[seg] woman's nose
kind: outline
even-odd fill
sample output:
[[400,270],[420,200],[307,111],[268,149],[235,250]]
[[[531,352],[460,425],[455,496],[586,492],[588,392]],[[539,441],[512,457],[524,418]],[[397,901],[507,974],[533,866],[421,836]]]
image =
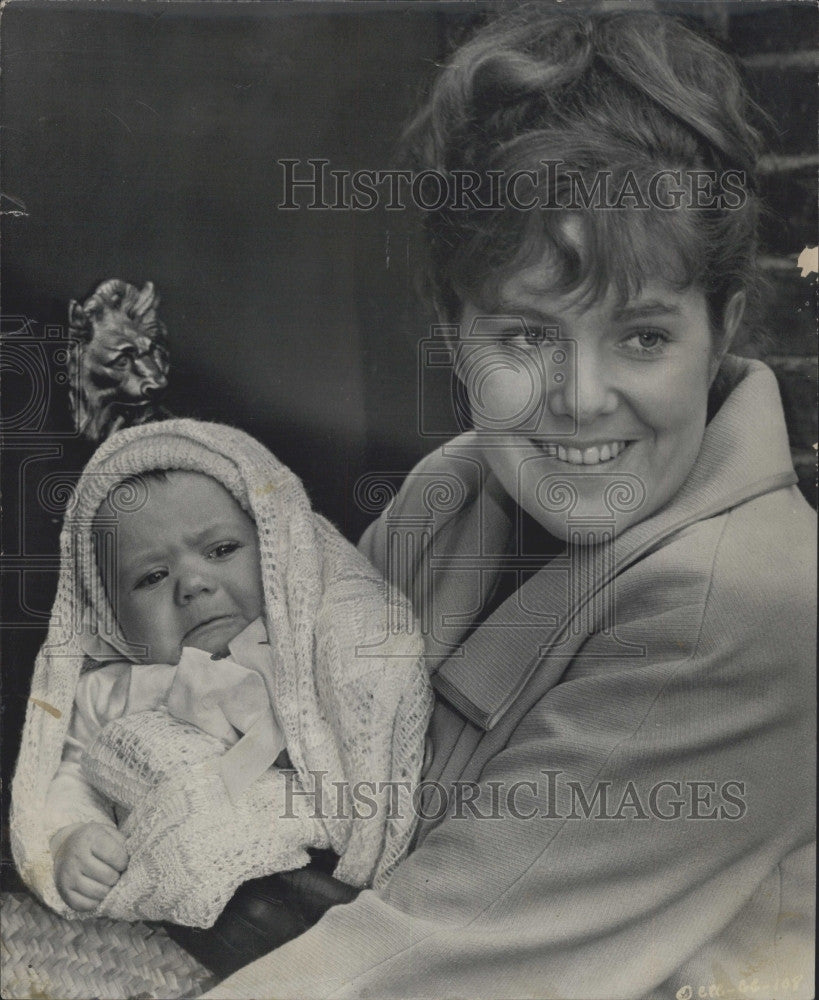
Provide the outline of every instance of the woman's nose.
[[567,352],[569,363],[561,366],[561,370],[553,374],[547,401],[550,412],[556,416],[567,416],[573,419],[580,425],[589,425],[597,417],[614,413],[618,404],[618,395],[605,362],[594,349],[585,349],[575,342],[573,351]]

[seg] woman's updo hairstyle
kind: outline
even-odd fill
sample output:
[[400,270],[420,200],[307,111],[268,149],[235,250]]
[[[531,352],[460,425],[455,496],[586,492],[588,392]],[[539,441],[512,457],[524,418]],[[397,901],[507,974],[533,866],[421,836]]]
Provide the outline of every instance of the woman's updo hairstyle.
[[[440,314],[457,322],[465,296],[490,309],[493,290],[510,272],[539,259],[547,249],[556,263],[548,283],[555,290],[597,295],[613,284],[624,299],[637,291],[649,271],[680,287],[699,286],[705,292],[713,330],[718,330],[727,298],[739,288],[753,294],[758,212],[754,176],[760,136],[746,121],[749,102],[733,62],[712,44],[670,17],[650,12],[562,11],[529,4],[488,24],[454,53],[435,81],[429,101],[409,127],[405,136],[415,169],[439,171],[453,190],[453,171],[474,171],[480,179],[474,193],[480,204],[452,201],[425,213],[426,283]],[[568,210],[540,207],[525,211],[510,206],[502,181],[520,170],[538,171],[538,187],[520,188],[540,205],[566,205],[566,170],[581,175],[589,192],[601,171],[610,171],[613,191],[630,172],[644,190],[661,170],[735,172],[732,207],[691,207],[689,199],[676,209],[634,210],[633,201],[623,200],[624,209],[571,208],[582,221],[585,237],[582,248],[569,244],[561,228]],[[562,163],[555,171],[543,168],[545,160]]]

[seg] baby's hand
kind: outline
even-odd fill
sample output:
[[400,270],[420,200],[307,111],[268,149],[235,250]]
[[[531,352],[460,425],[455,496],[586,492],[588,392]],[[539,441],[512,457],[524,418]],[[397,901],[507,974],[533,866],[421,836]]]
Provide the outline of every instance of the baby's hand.
[[128,865],[129,857],[122,834],[112,827],[93,822],[79,825],[73,829],[59,842],[54,853],[55,883],[62,898],[72,909],[83,912],[95,909],[117,882]]

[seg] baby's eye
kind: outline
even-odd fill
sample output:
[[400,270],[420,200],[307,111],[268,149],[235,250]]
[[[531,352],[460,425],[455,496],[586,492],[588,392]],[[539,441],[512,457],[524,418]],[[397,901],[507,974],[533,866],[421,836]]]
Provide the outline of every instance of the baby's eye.
[[208,553],[208,557],[214,559],[219,559],[224,558],[236,551],[240,547],[240,543],[236,541],[229,541],[220,543],[213,547]]
[[134,589],[146,589],[156,585],[162,581],[167,575],[167,570],[162,569],[150,572],[143,577],[135,584]]
[[668,334],[661,330],[648,328],[635,331],[625,338],[623,342],[628,350],[639,355],[654,355],[661,354],[670,341]]

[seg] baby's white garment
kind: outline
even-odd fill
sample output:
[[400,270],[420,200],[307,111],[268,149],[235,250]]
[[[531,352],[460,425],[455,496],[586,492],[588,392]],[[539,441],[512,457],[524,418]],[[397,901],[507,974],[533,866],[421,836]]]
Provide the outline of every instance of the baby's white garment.
[[[220,760],[220,772],[231,797],[235,797],[274,763],[286,744],[270,702],[264,676],[270,677],[275,668],[264,622],[259,617],[229,643],[229,657],[217,659],[198,649],[185,646],[178,664],[136,664],[123,660],[107,663],[84,674],[78,682],[73,713],[59,769],[49,788],[46,803],[48,829],[52,835],[79,822],[114,822],[124,816],[115,803],[107,802],[89,782],[81,766],[82,755],[108,722],[133,713],[164,708],[175,718],[194,725],[225,743],[226,752]],[[105,816],[99,816],[98,805],[105,810]]]
[[[433,702],[420,635],[408,602],[324,519],[313,511],[300,480],[255,440],[235,428],[189,420],[170,420],[117,432],[102,445],[81,475],[61,533],[61,569],[48,635],[37,658],[12,795],[10,830],[13,854],[22,877],[45,903],[65,916],[80,917],[65,904],[56,888],[50,838],[56,826],[93,820],[114,823],[107,801],[85,782],[76,782],[76,794],[56,821],[45,809],[56,776],[77,752],[111,799],[124,787],[134,801],[146,786],[143,775],[164,775],[138,801],[121,826],[130,852],[129,867],[94,914],[129,919],[168,919],[208,927],[242,881],[307,864],[311,847],[330,847],[341,857],[333,875],[353,885],[384,885],[408,849],[417,819],[411,795],[421,775],[425,734]],[[218,767],[244,751],[249,733],[223,754],[223,742],[164,711],[136,711],[99,725],[123,696],[114,677],[106,694],[95,690],[104,675],[87,671],[88,641],[116,619],[98,572],[92,527],[97,512],[116,484],[156,469],[189,471],[209,476],[225,487],[256,525],[268,637],[275,664],[263,704],[274,706],[292,768],[269,768],[234,799]],[[87,706],[86,725],[100,731],[83,753],[80,726],[69,731],[78,701]],[[354,792],[363,781],[373,788],[377,806],[372,815],[355,809]],[[122,644],[107,660],[127,660],[131,651]],[[187,755],[189,763],[173,772],[172,760]],[[78,700],[78,686],[90,687]]]

